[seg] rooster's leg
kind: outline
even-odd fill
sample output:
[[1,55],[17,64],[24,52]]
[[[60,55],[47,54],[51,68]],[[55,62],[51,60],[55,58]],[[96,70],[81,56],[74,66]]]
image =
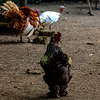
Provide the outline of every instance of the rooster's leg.
[[48,93],[47,94],[48,97],[51,98],[58,98],[59,97],[59,93],[60,89],[59,85],[53,85],[55,86],[52,85],[50,86],[49,87],[50,92]]
[[51,30],[51,24],[49,27],[49,30]]
[[46,26],[43,26],[43,31],[45,27]]
[[20,40],[21,44],[23,41],[22,40],[22,36],[20,34]]
[[26,39],[28,39],[28,43],[32,42],[31,41],[29,37]]

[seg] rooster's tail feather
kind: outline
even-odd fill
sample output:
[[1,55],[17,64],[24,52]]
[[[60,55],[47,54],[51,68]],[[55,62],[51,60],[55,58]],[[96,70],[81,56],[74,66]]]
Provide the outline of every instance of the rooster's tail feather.
[[19,11],[19,10],[18,6],[11,1],[7,1],[7,2],[3,4],[5,5],[0,7],[7,11],[13,11],[14,10]]

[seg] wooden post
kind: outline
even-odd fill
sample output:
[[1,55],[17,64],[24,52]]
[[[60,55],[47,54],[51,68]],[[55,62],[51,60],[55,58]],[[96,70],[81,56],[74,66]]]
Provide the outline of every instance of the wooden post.
[[95,0],[95,9],[98,9],[97,4],[99,1],[100,0]]
[[88,15],[89,13],[91,17],[92,16],[94,15],[92,11],[92,8],[90,0],[88,0],[88,4],[89,10]]

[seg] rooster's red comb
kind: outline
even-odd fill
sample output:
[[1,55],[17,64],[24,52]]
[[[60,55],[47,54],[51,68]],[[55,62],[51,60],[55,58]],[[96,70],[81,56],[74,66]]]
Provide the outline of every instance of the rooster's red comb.
[[59,36],[60,37],[61,37],[61,33],[59,32],[57,32]]

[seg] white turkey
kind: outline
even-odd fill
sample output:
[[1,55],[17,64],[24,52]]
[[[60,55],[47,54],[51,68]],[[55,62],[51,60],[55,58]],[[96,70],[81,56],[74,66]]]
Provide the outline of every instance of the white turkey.
[[51,29],[51,25],[55,22],[57,22],[59,18],[62,14],[63,10],[63,9],[66,7],[62,6],[61,5],[60,10],[59,12],[51,11],[47,11],[43,12],[40,16],[40,22],[41,24],[39,25],[43,26],[43,30],[45,27],[45,26],[49,26],[50,31]]

